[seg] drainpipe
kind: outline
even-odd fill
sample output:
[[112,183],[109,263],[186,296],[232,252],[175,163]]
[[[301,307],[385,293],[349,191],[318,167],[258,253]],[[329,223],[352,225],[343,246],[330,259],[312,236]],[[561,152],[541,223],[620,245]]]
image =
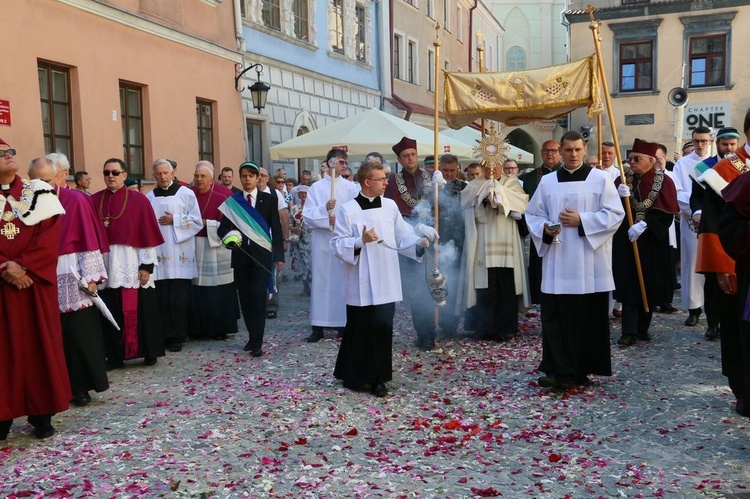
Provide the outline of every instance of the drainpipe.
[[245,0],[233,0],[234,15],[235,27],[235,35],[238,45],[238,49],[243,53],[247,51],[246,42],[243,35],[243,27],[242,20],[241,7],[240,2]]
[[404,106],[407,110],[404,120],[409,121],[413,110],[410,104],[395,94],[393,70],[392,72],[393,64],[393,55],[394,25],[394,0],[389,0],[389,24],[390,44],[389,42],[390,50],[390,58],[391,90],[392,88],[391,97]]

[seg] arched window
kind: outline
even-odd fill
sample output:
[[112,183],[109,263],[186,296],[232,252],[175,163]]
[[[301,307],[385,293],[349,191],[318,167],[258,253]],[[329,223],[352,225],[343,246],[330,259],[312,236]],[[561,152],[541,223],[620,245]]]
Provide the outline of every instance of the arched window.
[[510,48],[507,52],[506,57],[506,70],[509,71],[522,70],[526,69],[526,58],[525,51],[521,47],[515,46]]

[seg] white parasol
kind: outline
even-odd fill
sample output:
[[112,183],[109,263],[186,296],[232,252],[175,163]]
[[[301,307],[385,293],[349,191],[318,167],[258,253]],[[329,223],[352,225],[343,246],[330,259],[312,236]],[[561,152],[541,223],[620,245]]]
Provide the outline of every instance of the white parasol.
[[72,274],[79,282],[79,288],[85,295],[89,297],[97,308],[106,319],[119,331],[120,328],[107,306],[97,293],[91,294],[88,290],[88,284],[81,277],[75,269],[71,267],[70,269]]

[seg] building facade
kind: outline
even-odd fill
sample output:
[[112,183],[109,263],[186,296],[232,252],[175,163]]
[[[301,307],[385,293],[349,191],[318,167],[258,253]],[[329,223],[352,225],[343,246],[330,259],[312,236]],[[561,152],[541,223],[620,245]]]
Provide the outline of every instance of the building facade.
[[[500,39],[496,54],[496,71],[506,71],[532,69],[568,62],[567,39],[567,31],[562,22],[562,14],[567,6],[565,0],[537,0],[526,2],[519,2],[515,0],[488,0],[491,11],[504,27],[504,33]],[[559,125],[565,121],[546,120],[532,123],[518,127],[507,127],[502,130],[508,137],[510,143],[533,154],[538,164],[540,162],[541,146],[546,140],[557,139],[568,129]]]
[[233,85],[234,64],[241,61],[233,31],[224,28],[233,25],[234,14],[231,2],[180,0],[165,2],[157,0],[37,0],[4,2],[3,14],[7,21],[6,40],[12,41],[13,49],[6,53],[10,73],[0,80],[0,136],[18,149],[20,163],[51,152],[62,152],[70,157],[73,172],[88,170],[92,175],[92,191],[104,186],[100,172],[104,160],[111,157],[124,158],[132,175],[147,180],[151,179],[151,164],[156,157],[167,157],[177,161],[182,178],[192,177],[192,166],[201,158],[220,163],[238,164],[244,156],[241,100]]
[[[610,1],[572,2],[565,16],[570,32],[571,59],[593,53],[593,43],[586,6],[589,2],[596,7],[595,18],[601,21],[601,47],[618,138],[624,157],[636,137],[665,144],[671,153],[681,149],[680,145],[689,140],[693,127],[704,125],[717,129],[727,125],[741,129],[748,104],[741,85],[750,75],[750,68],[745,66],[742,47],[750,36],[742,29],[750,20],[750,2],[731,0]],[[591,138],[597,141],[600,134],[595,122],[579,110],[572,114],[572,128],[591,127]],[[671,90],[685,88],[688,98],[687,104],[681,107],[670,96]],[[601,134],[604,140],[612,139],[612,130],[605,114]]]
[[[381,108],[382,87],[384,82],[381,76],[381,49],[378,36],[388,18],[387,3],[354,0],[234,0],[241,5],[242,35],[245,51],[243,55],[245,67],[260,63],[264,71],[259,77],[271,85],[265,110],[256,111],[249,90],[243,92],[242,112],[244,117],[247,149],[246,156],[270,167],[270,172],[282,168],[295,177],[304,169],[315,171],[320,160],[305,159],[270,162],[269,147],[371,108]],[[251,85],[259,75],[251,70],[242,80],[243,87]]]

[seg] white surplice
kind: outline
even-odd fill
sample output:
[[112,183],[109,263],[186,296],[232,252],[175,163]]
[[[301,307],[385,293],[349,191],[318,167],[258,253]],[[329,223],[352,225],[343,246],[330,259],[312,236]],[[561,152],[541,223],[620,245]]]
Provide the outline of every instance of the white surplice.
[[157,259],[159,264],[155,269],[155,280],[176,279],[192,279],[198,276],[197,272],[194,237],[203,227],[202,218],[196,196],[189,188],[182,186],[171,196],[155,196],[152,190],[147,195],[157,219],[163,216],[168,211],[172,213],[173,219],[173,225],[158,225],[165,242],[157,248]]
[[700,157],[694,151],[679,159],[674,165],[672,178],[677,192],[677,199],[681,214],[680,227],[680,255],[681,293],[683,306],[688,309],[696,309],[704,306],[704,296],[703,289],[705,277],[695,271],[697,262],[698,240],[698,234],[691,229],[689,221],[693,215],[690,206],[690,198],[692,191],[692,182],[690,174],[694,171],[696,165],[710,156],[710,154]]
[[[344,298],[344,291],[341,285],[343,278],[343,269],[341,263],[331,251],[330,242],[333,233],[329,224],[329,214],[325,204],[331,199],[331,178],[327,176],[311,185],[303,210],[304,223],[311,231],[311,266],[312,276],[310,313],[311,325],[325,327],[342,327],[346,325],[346,308]],[[338,176],[335,181],[334,194],[337,208],[356,197],[359,191],[355,184]]]
[[[398,253],[421,262],[416,253],[416,245],[420,238],[409,224],[404,221],[395,202],[390,199],[381,197],[382,207],[363,210],[356,200],[349,201],[336,209],[336,223],[333,235],[330,241],[330,249],[342,263],[344,279],[345,304],[358,307],[398,302],[403,300]],[[374,242],[361,244],[361,236],[365,228],[369,229],[374,228],[379,238],[392,248],[405,248],[398,252]],[[425,282],[418,282],[416,286],[426,286]],[[358,255],[355,250],[358,246],[362,246]]]
[[[624,209],[610,174],[593,168],[584,181],[558,182],[558,173],[543,176],[526,210],[526,220],[532,240],[542,258],[542,278],[541,291],[550,294],[585,294],[610,291],[614,289],[612,269],[612,238],[624,217]],[[578,211],[585,236],[579,236],[578,227],[562,227],[559,244],[543,243],[544,223],[559,223],[559,214],[567,207]],[[561,169],[561,175],[571,174]]]

